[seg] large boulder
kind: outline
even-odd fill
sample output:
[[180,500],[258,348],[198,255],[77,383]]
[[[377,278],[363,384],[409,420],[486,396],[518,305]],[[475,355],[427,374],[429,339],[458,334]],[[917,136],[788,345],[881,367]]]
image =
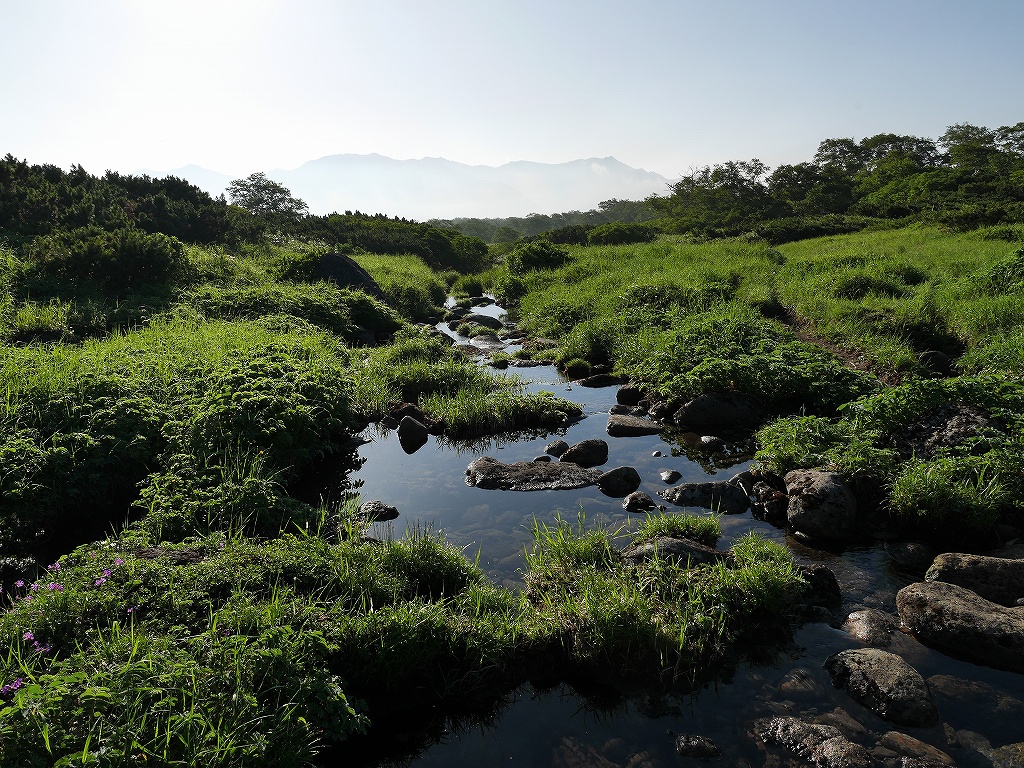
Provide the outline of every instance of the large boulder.
[[733,428],[753,425],[762,420],[764,414],[750,399],[735,393],[728,392],[703,394],[687,402],[672,414],[672,419],[678,426],[700,428]]
[[608,418],[608,424],[606,430],[609,435],[615,437],[643,436],[657,434],[663,430],[663,426],[655,421],[631,415],[611,413]]
[[1010,559],[958,553],[945,553],[937,556],[925,575],[925,581],[939,581],[959,585],[974,592],[987,600],[1008,607],[1019,606],[1018,600],[1024,599],[1024,559]]
[[623,466],[608,471],[600,475],[597,480],[597,484],[601,491],[610,497],[622,498],[637,490],[641,483],[641,478],[635,467]]
[[789,499],[787,509],[787,521],[793,529],[814,539],[833,540],[843,540],[853,533],[856,516],[856,499],[852,491],[837,473],[817,470],[793,470],[785,475],[785,482]]
[[572,463],[586,468],[598,466],[607,462],[609,450],[607,442],[600,439],[587,439],[573,445],[561,454],[559,458],[560,462]]
[[595,485],[601,473],[597,470],[587,469],[575,464],[555,462],[522,462],[506,464],[487,456],[474,460],[466,470],[466,484],[484,489],[492,489],[526,491],[541,490],[566,490]]
[[835,686],[843,689],[855,700],[885,720],[906,726],[923,727],[935,724],[938,720],[938,714],[925,681],[919,673],[899,656],[876,648],[864,648],[841,651],[829,657],[824,664]]
[[467,323],[471,323],[485,327],[494,330],[499,330],[504,327],[502,322],[496,318],[489,315],[478,313],[471,313],[463,317],[462,322]]
[[1024,608],[1009,608],[996,604],[961,586],[938,581],[914,583],[900,590],[897,596],[897,607],[902,622],[922,643],[954,657],[980,664],[1024,673]]
[[684,483],[659,492],[660,496],[671,503],[681,506],[695,506],[714,510],[729,514],[743,513],[749,507],[749,499],[742,489],[725,480],[717,482]]
[[358,511],[358,518],[367,523],[390,521],[398,517],[399,513],[398,509],[379,500],[368,500],[361,504]]
[[764,744],[776,745],[810,762],[819,768],[868,768],[875,764],[871,756],[865,748],[848,740],[838,728],[828,725],[806,723],[795,717],[777,717],[755,721],[753,731]]

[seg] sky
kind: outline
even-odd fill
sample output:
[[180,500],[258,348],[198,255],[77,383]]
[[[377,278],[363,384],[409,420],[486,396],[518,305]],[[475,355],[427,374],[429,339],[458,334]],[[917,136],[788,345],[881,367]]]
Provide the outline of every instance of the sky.
[[194,164],[235,175],[289,168],[326,155],[377,153],[397,159],[441,157],[469,164],[496,165],[515,160],[555,163],[611,155],[626,164],[675,178],[693,167],[756,157],[771,165],[809,160],[821,139],[891,132],[936,138],[950,125],[963,122],[992,127],[1024,121],[1024,0],[614,0],[201,0],[0,0],[0,151],[34,163],[79,164],[92,173],[158,171]]

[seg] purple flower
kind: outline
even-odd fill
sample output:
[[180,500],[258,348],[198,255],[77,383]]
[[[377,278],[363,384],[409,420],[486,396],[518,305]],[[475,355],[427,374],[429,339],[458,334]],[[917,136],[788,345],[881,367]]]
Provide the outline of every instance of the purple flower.
[[123,560],[120,558],[116,558],[114,562],[114,566],[119,566],[123,564]]
[[30,587],[31,592],[32,591],[37,591],[40,587],[41,586],[37,583],[33,583]]
[[59,583],[52,582],[47,585],[47,589],[51,591],[63,591],[63,587]]
[[23,633],[23,640],[26,641],[32,641],[36,638],[34,638],[34,634],[31,631],[27,631]]
[[106,584],[106,578],[99,578],[94,581],[94,585],[97,586],[102,586],[105,582]]
[[23,588],[25,584],[26,583],[22,580],[17,580],[15,583],[15,587],[19,588]]
[[60,571],[61,569],[59,562],[55,562],[57,563],[52,564],[47,567],[47,570],[56,571]]
[[6,696],[16,691],[23,686],[23,680],[20,676],[12,682],[1,687],[0,688],[0,696]]
[[111,576],[111,571],[108,569],[104,569],[102,573],[103,577],[107,577]]

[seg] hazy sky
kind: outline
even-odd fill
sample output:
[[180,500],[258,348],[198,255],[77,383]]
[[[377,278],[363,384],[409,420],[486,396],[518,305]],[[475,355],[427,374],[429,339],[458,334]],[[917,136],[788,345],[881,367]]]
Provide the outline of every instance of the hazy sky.
[[991,127],[1024,121],[1024,0],[519,0],[376,0],[361,2],[346,0],[0,0],[0,151],[35,163],[82,164],[89,172],[169,169],[192,163],[234,174],[290,167],[329,154],[374,152],[401,159],[437,156],[472,164],[497,165],[518,158],[552,163],[609,154],[628,164],[674,177],[692,166],[757,156],[770,165],[809,159],[822,138],[892,132],[937,137],[948,125],[963,121]]

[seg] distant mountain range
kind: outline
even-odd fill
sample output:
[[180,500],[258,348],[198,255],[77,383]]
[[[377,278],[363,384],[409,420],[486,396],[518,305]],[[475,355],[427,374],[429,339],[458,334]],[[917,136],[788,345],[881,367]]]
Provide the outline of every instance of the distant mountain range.
[[[670,180],[654,172],[631,168],[612,157],[583,159],[558,164],[518,161],[498,166],[468,165],[440,158],[397,160],[376,154],[341,154],[310,161],[295,169],[267,171],[267,176],[285,185],[297,197],[308,203],[311,213],[320,214],[358,210],[364,213],[382,213],[416,219],[473,217],[486,218],[526,216],[531,213],[553,213],[597,208],[598,203],[608,199],[639,200],[653,194],[667,193]],[[235,177],[190,164],[168,172],[193,183],[213,195],[219,195]],[[151,176],[166,175],[145,170]]]

